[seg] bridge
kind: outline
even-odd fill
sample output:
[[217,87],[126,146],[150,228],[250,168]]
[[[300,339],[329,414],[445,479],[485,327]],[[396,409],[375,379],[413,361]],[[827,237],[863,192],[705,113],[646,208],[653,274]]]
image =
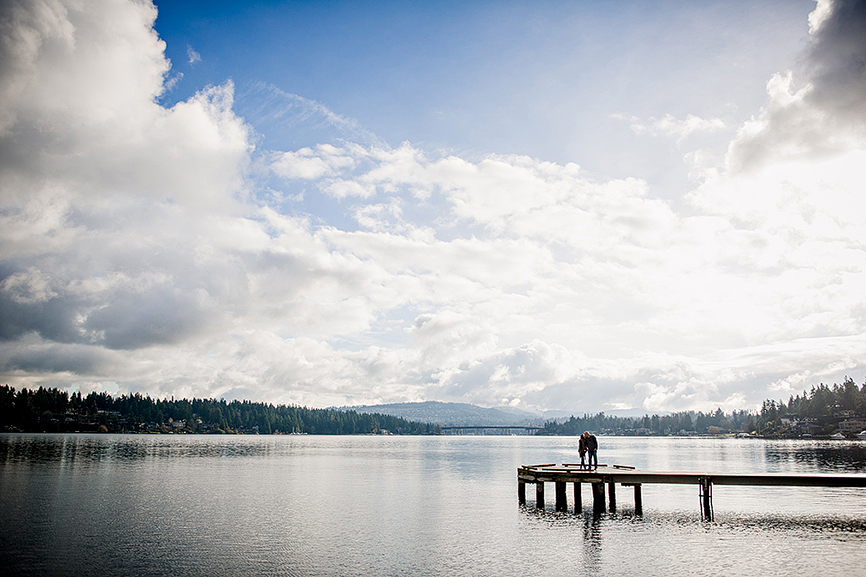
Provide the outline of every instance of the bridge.
[[493,426],[473,425],[468,426],[444,426],[440,427],[443,434],[456,435],[532,435],[544,427],[539,426],[519,425]]

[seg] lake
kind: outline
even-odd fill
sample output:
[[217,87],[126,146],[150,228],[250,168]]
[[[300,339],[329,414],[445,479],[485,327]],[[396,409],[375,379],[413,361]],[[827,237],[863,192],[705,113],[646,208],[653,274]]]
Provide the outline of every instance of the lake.
[[[527,507],[518,506],[516,468],[523,464],[576,462],[577,438],[520,436],[333,436],[41,435],[1,434],[0,443],[0,573],[14,575],[379,576],[551,576],[840,575],[866,575],[866,489],[714,487],[715,522],[701,521],[697,486],[643,486],[643,516],[635,516],[631,489],[618,487],[618,511],[600,515],[553,512],[552,486],[545,511],[535,510],[533,490],[527,490]],[[599,462],[657,470],[794,473],[866,473],[866,441],[771,441],[756,439],[652,437],[600,437]],[[583,485],[584,506],[592,509],[588,485]]]

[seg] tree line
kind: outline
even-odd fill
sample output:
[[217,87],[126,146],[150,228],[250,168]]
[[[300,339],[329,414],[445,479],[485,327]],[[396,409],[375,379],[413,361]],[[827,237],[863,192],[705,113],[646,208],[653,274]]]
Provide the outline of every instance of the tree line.
[[715,411],[705,414],[701,412],[687,411],[661,415],[656,414],[639,417],[619,417],[601,413],[579,417],[572,416],[567,420],[559,422],[548,420],[537,434],[546,435],[579,435],[585,431],[632,435],[640,435],[707,434],[742,431],[753,428],[755,421],[754,414],[743,409],[727,414],[719,408]]
[[636,417],[617,417],[601,413],[579,417],[572,416],[566,421],[547,421],[537,435],[580,435],[584,430],[615,434],[654,435],[691,434],[747,433],[773,437],[795,437],[805,435],[828,435],[840,429],[840,424],[847,422],[857,425],[858,421],[865,421],[861,428],[866,429],[866,382],[859,388],[851,378],[846,377],[842,384],[812,386],[810,391],[803,391],[802,395],[791,395],[788,401],[765,400],[760,411],[736,410],[727,414],[719,408],[709,413],[691,411],[677,412],[671,414]]
[[793,429],[803,431],[807,429],[817,430],[819,434],[829,434],[839,423],[849,420],[866,420],[866,382],[859,388],[851,378],[846,377],[842,384],[813,386],[809,392],[803,391],[802,395],[790,396],[788,401],[765,400],[757,417],[757,428],[764,435],[784,435]]
[[[76,431],[133,432],[365,434],[386,432],[400,434],[440,434],[440,425],[416,422],[389,415],[360,413],[351,410],[313,409],[298,406],[209,399],[155,399],[138,393],[114,397],[106,392],[92,392],[85,396],[54,388],[16,389],[3,384],[0,388],[0,431],[67,432]],[[866,430],[866,382],[859,387],[847,376],[842,384],[818,385],[785,401],[766,400],[759,411],[736,410],[727,414],[719,408],[708,413],[689,411],[638,417],[618,417],[601,413],[570,418],[564,421],[547,421],[537,435],[578,435],[587,430],[599,433],[633,435],[710,434],[744,432],[773,437],[793,437],[805,435],[828,435],[840,429],[840,425],[862,422]]]
[[54,388],[40,388],[34,391],[24,388],[17,390],[4,384],[0,389],[0,430],[31,432],[119,432],[124,433],[147,432],[299,434],[439,434],[439,425],[409,421],[403,418],[379,414],[363,414],[348,410],[314,409],[291,405],[277,405],[247,401],[227,401],[223,399],[156,399],[138,393],[113,396],[104,392],[92,392],[84,396]]

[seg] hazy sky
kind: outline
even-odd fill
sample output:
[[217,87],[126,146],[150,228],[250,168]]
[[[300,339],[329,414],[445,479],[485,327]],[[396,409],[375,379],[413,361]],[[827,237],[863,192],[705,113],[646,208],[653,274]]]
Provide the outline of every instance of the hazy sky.
[[749,408],[851,375],[859,385],[866,376],[866,5],[852,1],[578,2],[291,2],[6,0],[0,3],[0,380],[11,385],[251,400],[319,406],[434,400],[585,412],[636,408],[649,412]]

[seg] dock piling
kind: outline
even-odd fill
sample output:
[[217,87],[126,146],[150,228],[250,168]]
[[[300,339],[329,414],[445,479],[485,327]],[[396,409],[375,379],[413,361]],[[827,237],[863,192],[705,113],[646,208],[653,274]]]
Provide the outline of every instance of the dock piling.
[[713,521],[714,517],[712,505],[712,479],[709,477],[701,477],[699,487],[699,493],[701,505],[701,510],[702,518],[709,521]]
[[604,482],[591,482],[593,501],[593,512],[597,514],[604,513],[606,507],[604,489]]
[[559,512],[563,512],[567,511],[566,483],[562,481],[555,481],[555,510]]
[[714,521],[712,497],[713,485],[740,486],[856,487],[866,488],[866,474],[778,474],[756,473],[643,471],[620,465],[608,466],[600,465],[598,469],[591,470],[575,465],[565,464],[559,467],[554,464],[526,465],[518,468],[518,494],[521,504],[525,504],[525,483],[536,483],[536,507],[544,510],[544,482],[553,482],[556,486],[556,511],[567,510],[566,495],[566,483],[574,483],[575,514],[583,511],[581,492],[582,483],[589,483],[592,489],[593,509],[594,515],[606,512],[605,493],[605,482],[609,493],[611,513],[616,511],[615,483],[634,488],[635,515],[643,515],[641,488],[643,483],[690,485],[698,485],[701,517],[705,520]]

